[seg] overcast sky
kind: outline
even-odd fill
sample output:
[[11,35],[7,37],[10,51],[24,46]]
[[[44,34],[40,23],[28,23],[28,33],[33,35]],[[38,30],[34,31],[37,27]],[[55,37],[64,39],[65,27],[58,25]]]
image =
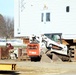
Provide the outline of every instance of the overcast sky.
[[14,0],[0,0],[0,14],[4,15],[2,16],[14,17]]

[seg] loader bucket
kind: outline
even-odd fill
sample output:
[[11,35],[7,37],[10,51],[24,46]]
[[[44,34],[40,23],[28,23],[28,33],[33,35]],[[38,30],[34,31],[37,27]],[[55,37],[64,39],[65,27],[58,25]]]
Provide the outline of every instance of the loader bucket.
[[54,53],[52,53],[52,58],[53,62],[62,62],[62,60],[59,56]]
[[43,54],[40,61],[43,62],[49,62],[47,63],[56,62],[62,62],[62,60],[57,54],[53,53],[49,54]]
[[50,63],[53,62],[52,59],[45,54],[43,54],[41,58],[40,62],[46,62]]

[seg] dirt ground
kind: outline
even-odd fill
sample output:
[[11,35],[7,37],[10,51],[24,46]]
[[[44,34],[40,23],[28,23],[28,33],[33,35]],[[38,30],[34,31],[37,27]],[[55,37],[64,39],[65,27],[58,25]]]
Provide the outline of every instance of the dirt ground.
[[24,61],[16,61],[10,60],[12,61],[8,60],[9,61],[5,60],[0,60],[0,63],[16,63],[16,72],[11,74],[0,74],[1,75],[76,75],[76,62],[54,62],[50,63],[44,62],[38,62]]

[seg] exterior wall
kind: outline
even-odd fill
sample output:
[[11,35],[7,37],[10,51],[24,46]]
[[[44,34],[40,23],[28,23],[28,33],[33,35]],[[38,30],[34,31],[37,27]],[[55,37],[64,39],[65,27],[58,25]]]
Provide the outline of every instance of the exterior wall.
[[[14,36],[16,37],[20,36],[18,37],[25,36],[29,36],[33,34],[37,35],[47,33],[62,33],[63,35],[62,37],[65,39],[75,39],[76,37],[76,28],[75,30],[76,26],[76,0],[68,0],[70,1],[66,0],[14,0],[15,4],[15,16],[14,14],[15,19],[14,34],[15,32]],[[46,16],[47,13],[50,13],[50,15],[47,15],[47,18],[48,16],[50,20],[46,21]]]

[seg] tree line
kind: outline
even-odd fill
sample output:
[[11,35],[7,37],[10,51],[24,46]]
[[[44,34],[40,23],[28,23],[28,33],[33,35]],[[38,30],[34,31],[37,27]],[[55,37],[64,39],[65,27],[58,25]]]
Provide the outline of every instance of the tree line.
[[13,38],[14,36],[14,19],[13,18],[2,16],[0,13],[0,38]]

